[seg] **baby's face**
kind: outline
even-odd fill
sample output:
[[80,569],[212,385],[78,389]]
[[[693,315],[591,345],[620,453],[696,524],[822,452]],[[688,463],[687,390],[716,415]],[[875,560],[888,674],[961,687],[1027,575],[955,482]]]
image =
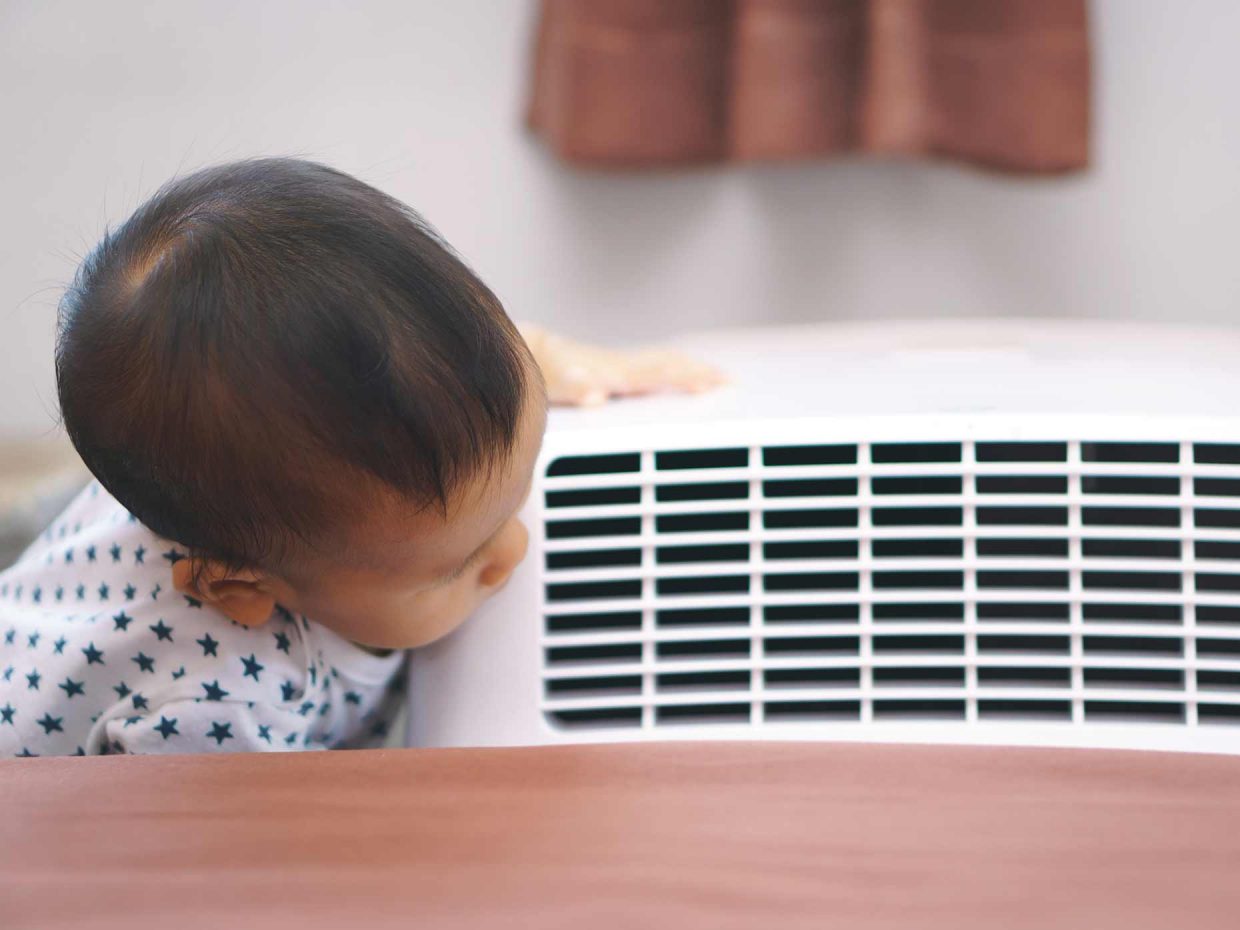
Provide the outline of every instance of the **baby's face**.
[[545,425],[545,407],[540,398],[524,414],[515,448],[506,468],[478,480],[455,497],[446,514],[434,507],[413,513],[398,504],[362,518],[347,542],[347,557],[342,560],[324,560],[306,568],[295,582],[281,583],[280,602],[358,644],[379,649],[413,648],[427,644],[451,632],[504,584],[527,551],[528,533],[516,515],[528,495]]

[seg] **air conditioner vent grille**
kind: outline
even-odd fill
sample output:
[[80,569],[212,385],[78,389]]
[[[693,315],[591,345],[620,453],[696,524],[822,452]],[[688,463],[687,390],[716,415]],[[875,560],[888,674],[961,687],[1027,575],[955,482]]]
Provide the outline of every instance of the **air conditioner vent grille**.
[[997,440],[625,450],[555,459],[543,477],[543,711],[555,727],[667,729],[689,725],[931,721],[1052,721],[1075,726],[1115,721],[1240,727],[1240,445],[1170,441]]

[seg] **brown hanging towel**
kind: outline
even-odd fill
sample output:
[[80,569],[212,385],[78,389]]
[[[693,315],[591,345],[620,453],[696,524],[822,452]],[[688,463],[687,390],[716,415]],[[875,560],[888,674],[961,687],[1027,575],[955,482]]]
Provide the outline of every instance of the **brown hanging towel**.
[[1090,61],[1085,0],[543,0],[538,24],[528,122],[562,159],[588,167],[631,169],[737,161],[797,159],[859,152],[881,155],[949,157],[1004,171],[1038,173],[1071,171],[1087,167],[1089,151]]

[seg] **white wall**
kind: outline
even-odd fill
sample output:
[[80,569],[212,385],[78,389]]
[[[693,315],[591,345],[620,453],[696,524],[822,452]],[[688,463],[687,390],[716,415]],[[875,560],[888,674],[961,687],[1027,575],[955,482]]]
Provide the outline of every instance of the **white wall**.
[[1229,323],[1240,309],[1240,4],[1232,0],[1096,0],[1097,160],[1089,176],[1065,180],[1012,180],[937,165],[843,162],[629,178],[575,173],[551,160],[521,129],[520,114],[533,3],[501,0],[178,0],[174,2],[7,0],[0,11],[0,436],[45,433],[55,413],[51,358],[57,294],[107,222],[119,221],[169,175],[215,161],[268,153],[310,155],[358,175],[418,207],[471,261],[515,314],[600,338],[632,339],[722,323],[856,317],[1012,314],[1187,319]]

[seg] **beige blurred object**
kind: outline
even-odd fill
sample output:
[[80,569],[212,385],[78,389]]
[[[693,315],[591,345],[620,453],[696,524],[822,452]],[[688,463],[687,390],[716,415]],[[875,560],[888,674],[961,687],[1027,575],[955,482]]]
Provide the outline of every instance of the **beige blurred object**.
[[697,0],[543,0],[536,38],[528,122],[563,160],[593,167],[628,169],[716,162],[795,159],[852,153],[947,157],[1003,171],[1049,174],[1085,168],[1089,161],[1090,55],[1086,0]]
[[85,482],[88,476],[84,465],[69,441],[63,436],[45,439],[0,441],[0,511],[7,510],[45,489],[73,481]]
[[611,398],[634,396],[668,391],[698,393],[722,385],[726,379],[719,371],[676,350],[654,347],[631,350],[608,349],[576,342],[548,332],[532,324],[522,324],[521,332],[541,370],[550,403],[574,406],[597,406]]
[[89,479],[90,475],[66,437],[59,435],[41,439],[0,441],[0,569],[7,567],[47,523],[51,521]]

